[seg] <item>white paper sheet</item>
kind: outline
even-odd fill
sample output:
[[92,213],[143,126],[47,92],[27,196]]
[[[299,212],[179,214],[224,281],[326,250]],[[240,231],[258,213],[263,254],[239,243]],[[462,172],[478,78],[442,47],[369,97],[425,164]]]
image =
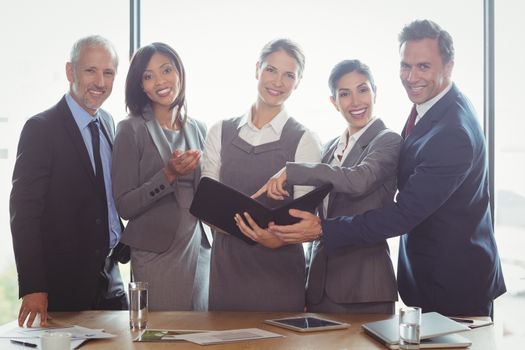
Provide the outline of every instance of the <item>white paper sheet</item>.
[[45,333],[62,332],[70,333],[72,337],[71,344],[71,348],[72,350],[78,347],[87,340],[92,339],[104,339],[116,337],[114,335],[106,332],[102,329],[94,329],[78,326],[68,326],[64,328],[23,328],[18,326],[18,322],[16,320],[0,327],[0,349],[30,349],[30,347],[18,344],[14,344],[10,342],[11,339],[18,340],[28,343],[37,344],[36,349],[41,349],[40,340],[41,335]]
[[203,345],[227,343],[239,341],[255,340],[280,337],[284,337],[283,335],[271,332],[256,328],[248,328],[246,329],[239,329],[201,333],[188,334],[176,336],[177,339],[189,341],[198,344]]

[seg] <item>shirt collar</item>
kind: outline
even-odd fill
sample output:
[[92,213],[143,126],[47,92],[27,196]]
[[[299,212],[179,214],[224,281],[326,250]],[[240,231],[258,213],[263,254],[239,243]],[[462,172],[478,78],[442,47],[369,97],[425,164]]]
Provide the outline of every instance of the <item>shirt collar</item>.
[[98,110],[94,117],[91,115],[80,106],[69,93],[66,93],[65,97],[68,105],[72,113],[74,119],[78,126],[80,130],[82,130],[87,127],[90,122],[94,120],[98,115]]
[[340,138],[339,143],[339,145],[343,147],[344,148],[346,148],[348,138],[348,141],[352,140],[355,142],[365,133],[368,128],[372,125],[376,118],[372,117],[368,123],[361,129],[360,130],[349,137],[346,136],[349,135],[350,131],[350,127],[347,128],[344,132]]
[[435,104],[450,90],[452,86],[452,82],[450,82],[448,86],[441,92],[437,95],[431,99],[421,104],[417,105],[416,104],[416,109],[418,117],[417,118],[418,120],[424,116],[426,112],[428,112],[432,107]]
[[359,139],[374,122],[376,118],[374,116],[363,128],[349,137],[348,136],[350,132],[350,128],[345,129],[339,140],[338,144],[334,152],[334,159],[341,164],[343,164],[351,150],[355,145]]
[[[280,112],[267,124],[263,127],[271,127],[275,133],[280,133],[289,118],[288,112],[284,109]],[[256,130],[260,130],[253,124],[252,119],[252,108],[250,108],[243,116],[238,126],[238,129],[244,126],[244,125],[248,125],[251,129]]]

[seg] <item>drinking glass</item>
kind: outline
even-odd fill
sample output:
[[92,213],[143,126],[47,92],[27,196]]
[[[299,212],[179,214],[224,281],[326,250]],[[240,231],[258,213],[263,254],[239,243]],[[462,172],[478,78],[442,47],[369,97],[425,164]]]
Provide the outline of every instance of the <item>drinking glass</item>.
[[138,330],[145,329],[147,324],[148,316],[148,282],[129,282],[129,294],[130,328],[133,330]]
[[400,308],[399,315],[399,348],[403,350],[412,350],[419,349],[420,339],[421,313],[421,307],[412,307],[408,306]]

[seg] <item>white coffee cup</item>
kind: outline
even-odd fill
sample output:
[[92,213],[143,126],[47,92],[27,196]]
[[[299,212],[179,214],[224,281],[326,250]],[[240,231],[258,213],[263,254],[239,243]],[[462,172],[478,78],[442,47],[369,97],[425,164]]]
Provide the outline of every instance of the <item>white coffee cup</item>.
[[70,350],[71,346],[71,334],[63,332],[50,332],[48,333],[44,333],[41,337],[41,346],[42,350]]

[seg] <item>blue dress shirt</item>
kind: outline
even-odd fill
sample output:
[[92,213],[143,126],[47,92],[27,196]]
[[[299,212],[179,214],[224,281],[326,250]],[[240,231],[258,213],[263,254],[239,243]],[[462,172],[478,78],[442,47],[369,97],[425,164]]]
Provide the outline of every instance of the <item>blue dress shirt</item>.
[[[106,136],[108,132],[100,130],[100,154],[102,163],[107,201],[108,209],[109,235],[110,249],[115,247],[119,240],[122,230],[112,194],[112,186],[110,173],[111,169],[111,158],[112,148]],[[72,97],[69,93],[64,96],[82,136],[92,164],[95,173],[95,164],[92,145],[92,139],[88,125],[94,118],[98,118],[99,110],[95,116],[92,116],[81,107]],[[97,123],[99,128],[103,127],[101,122]]]

